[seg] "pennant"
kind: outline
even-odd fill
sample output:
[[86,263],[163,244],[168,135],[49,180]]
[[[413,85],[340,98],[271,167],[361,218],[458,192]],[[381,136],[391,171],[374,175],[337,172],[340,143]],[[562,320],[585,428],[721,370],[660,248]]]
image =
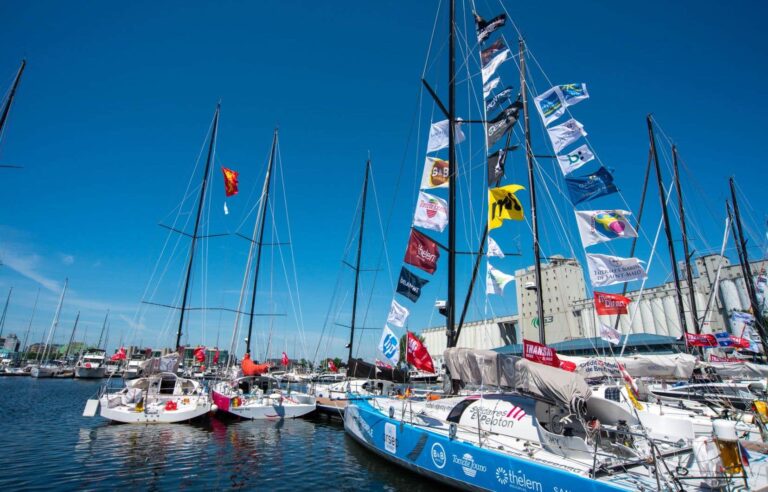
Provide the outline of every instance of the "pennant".
[[221,167],[224,177],[225,193],[226,197],[232,196],[238,193],[238,179],[239,173],[236,171],[223,167]]
[[590,98],[587,89],[585,82],[580,84],[570,84],[560,85],[559,87],[565,106],[572,106],[585,99]]
[[488,220],[488,224],[489,230],[497,228],[501,226],[503,220],[523,220],[523,209],[521,204],[514,193],[525,188],[521,185],[513,184],[502,187],[489,189]]
[[561,124],[546,129],[547,131],[553,147],[556,153],[558,153],[566,147],[575,142],[582,137],[587,136],[587,132],[583,130],[583,125],[573,118]]
[[576,219],[582,242],[584,247],[620,238],[633,238],[637,237],[637,233],[625,217],[632,213],[622,210],[611,210],[579,211],[575,211]]
[[419,370],[430,373],[435,373],[435,371],[432,359],[425,346],[418,338],[409,331],[407,334],[407,342],[406,361],[415,367]]
[[338,369],[335,364],[333,360],[329,359],[328,360],[328,365],[327,363],[328,368],[330,371],[335,373],[338,372]]
[[446,201],[442,199],[424,192],[419,192],[416,209],[413,221],[413,225],[437,231],[442,232],[448,223],[448,205]]
[[496,78],[491,80],[483,85],[483,91],[484,99],[487,99],[493,89],[495,89],[500,83],[501,82],[500,77],[496,77]]
[[554,349],[538,343],[524,339],[523,342],[524,350],[523,354],[525,359],[531,360],[531,361],[555,367],[560,367],[560,362]]
[[586,256],[591,282],[594,287],[599,287],[611,285],[618,283],[644,279],[647,275],[638,258],[623,258],[615,256],[587,253]]
[[561,116],[565,113],[566,107],[563,99],[563,95],[559,87],[555,86],[534,98],[534,102],[543,121],[546,126]]
[[494,56],[488,64],[482,68],[481,72],[483,84],[485,84],[488,80],[496,71],[501,64],[506,61],[510,54],[510,50],[507,49],[498,54]]
[[567,175],[579,168],[588,162],[592,161],[595,157],[587,145],[585,144],[570,152],[565,155],[558,155],[557,159],[562,171],[563,175]]
[[476,23],[478,43],[481,43],[487,39],[490,35],[499,28],[505,25],[506,19],[506,14],[503,13],[486,22],[482,17],[475,13],[474,15]]
[[487,247],[488,247],[487,254],[488,257],[493,257],[504,258],[505,256],[501,249],[496,242],[492,237],[488,236]]
[[725,347],[729,347],[734,345],[733,341],[730,334],[726,331],[722,331],[713,334],[716,340],[717,340],[718,346]]
[[[443,120],[431,125],[427,149],[427,153],[435,152],[449,146],[449,133],[448,120]],[[465,136],[460,127],[462,122],[458,120],[455,124],[455,136],[456,144],[463,142],[465,140]]]
[[437,262],[439,258],[439,250],[437,244],[426,236],[417,230],[412,228],[404,260],[407,263],[423,270],[433,275],[437,267]]
[[425,165],[422,178],[420,189],[443,188],[447,188],[449,185],[449,165],[448,161],[439,158],[427,156],[425,161]]
[[718,345],[716,338],[711,334],[697,334],[685,333],[686,344],[689,346],[700,347],[717,347]]
[[510,281],[514,280],[514,275],[510,275],[500,271],[491,266],[490,263],[487,263],[486,292],[486,294],[503,295],[503,289]]
[[397,338],[390,328],[385,324],[378,347],[379,352],[383,355],[385,359],[389,360],[393,366],[397,365],[399,361],[399,343]]
[[281,362],[281,366],[282,365],[287,367],[289,365],[290,361],[286,353],[287,352],[282,352]]
[[480,54],[481,58],[481,66],[485,67],[494,55],[505,48],[505,45],[502,39],[498,39],[487,48],[483,49]]
[[631,301],[632,300],[621,295],[594,291],[594,300],[596,311],[598,315],[613,315],[628,314],[628,306]]
[[519,113],[522,108],[522,102],[518,100],[505,109],[497,116],[487,122],[486,126],[487,146],[489,148],[496,144],[508,131],[512,129],[518,119]]
[[503,104],[511,100],[513,96],[513,89],[511,86],[506,88],[497,94],[493,96],[490,100],[486,102],[486,113],[491,114]]
[[600,338],[615,345],[619,344],[621,335],[619,331],[603,323],[600,323]]
[[390,310],[387,318],[387,322],[395,326],[400,327],[404,327],[408,317],[410,313],[408,309],[401,305],[394,299],[392,301]]
[[427,279],[422,279],[408,270],[402,266],[396,292],[416,303],[420,296],[422,287],[429,282]]
[[604,167],[600,167],[596,172],[582,177],[566,177],[565,179],[571,200],[574,205],[586,201],[618,192],[618,189],[613,182],[613,175]]

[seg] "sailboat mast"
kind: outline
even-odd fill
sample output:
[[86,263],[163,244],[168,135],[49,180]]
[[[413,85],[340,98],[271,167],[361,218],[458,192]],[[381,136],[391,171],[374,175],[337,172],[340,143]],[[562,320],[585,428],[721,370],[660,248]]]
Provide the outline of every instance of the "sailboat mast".
[[455,145],[455,63],[456,59],[455,48],[455,0],[450,0],[449,31],[449,67],[448,88],[449,92],[448,111],[448,134],[449,154],[448,163],[449,183],[448,206],[448,275],[447,286],[448,290],[446,310],[446,323],[447,347],[454,347],[457,342],[455,335],[455,291],[456,265],[455,261],[456,251],[456,197],[457,169]]
[[109,316],[109,310],[108,310],[105,317],[103,324],[96,347],[99,348],[101,347],[101,343],[104,332],[107,325],[107,321]]
[[176,341],[176,347],[180,348],[181,339],[185,315],[191,276],[194,259],[195,248],[198,237],[198,233],[204,202],[210,168],[212,162],[217,134],[220,109],[220,103],[218,103],[215,111],[212,130],[207,157],[205,170],[204,170],[194,230],[191,239],[189,258],[186,274],[178,327]]
[[689,294],[689,299],[694,329],[696,334],[701,334],[701,329],[699,322],[692,271],[690,263],[690,257],[686,223],[685,216],[684,206],[679,175],[677,146],[672,145],[674,178],[678,197],[678,201],[684,252],[684,262]]
[[11,296],[14,287],[10,287],[9,291],[3,311],[2,315],[0,318],[0,337],[2,336],[7,315],[7,311],[8,309]]
[[28,348],[27,344],[32,325],[36,312],[37,305],[39,299],[40,289],[39,287],[33,307],[33,311],[25,334],[24,339],[22,346],[23,352],[21,360],[25,360],[28,353]]
[[367,189],[369,176],[370,162],[370,158],[366,163],[365,175],[363,187],[361,215],[360,221],[355,271],[355,278],[351,319],[348,361],[351,361],[353,353],[353,345],[356,317],[356,311],[358,296],[359,280],[361,257],[363,240],[364,226],[367,196]]
[[67,278],[61,293],[52,323],[50,328],[45,342],[45,346],[42,354],[42,358],[39,358],[40,362],[44,362],[50,351],[50,346],[52,341],[59,321],[61,308],[62,308],[63,302],[68,285],[68,278]]
[[260,214],[261,220],[259,235],[257,246],[257,253],[250,309],[249,318],[248,335],[246,341],[246,354],[250,354],[256,295],[260,266],[260,261],[262,250],[264,230],[265,230],[266,216],[272,172],[275,158],[278,134],[278,130],[275,128],[270,154],[270,158],[266,176]]
[[676,258],[670,226],[670,222],[666,205],[666,193],[663,185],[657,150],[655,140],[651,115],[647,115],[647,122],[650,144],[653,156],[657,178],[658,189],[661,202],[661,207],[672,267],[674,281],[678,303],[678,312],[683,334],[688,332],[678,270]]
[[539,333],[539,343],[546,344],[544,310],[541,267],[541,256],[539,240],[536,201],[533,155],[531,147],[529,113],[528,109],[526,75],[525,54],[525,45],[524,40],[520,37],[519,42],[520,76],[520,82],[524,120],[525,147],[528,172],[529,188],[531,204],[531,215],[533,238],[534,268],[537,300],[537,314]]
[[80,314],[80,312],[78,311],[70,337],[69,341],[67,345],[67,349],[65,353],[64,359],[65,361],[67,360],[71,350],[71,346],[74,340],[75,335],[79,320]]
[[26,60],[22,60],[20,67],[15,78],[8,98],[0,116],[0,136],[5,126],[5,124],[16,92],[24,70],[26,65]]

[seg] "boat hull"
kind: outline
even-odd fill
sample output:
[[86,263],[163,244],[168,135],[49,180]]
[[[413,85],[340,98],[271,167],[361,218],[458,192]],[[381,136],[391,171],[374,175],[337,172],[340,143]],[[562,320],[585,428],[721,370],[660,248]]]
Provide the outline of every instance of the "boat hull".
[[190,404],[183,404],[181,398],[173,398],[177,403],[177,410],[165,410],[165,400],[140,411],[123,406],[110,408],[108,397],[102,396],[99,401],[100,416],[116,423],[135,424],[150,424],[177,423],[189,421],[206,415],[211,409],[210,401],[206,398],[197,399],[188,397]]
[[267,400],[275,403],[247,402],[239,405],[240,397],[233,398],[216,391],[211,391],[212,399],[217,408],[221,411],[243,418],[255,420],[270,420],[302,417],[316,411],[316,404],[313,397],[286,395],[279,400],[271,398],[259,399],[262,401]]
[[42,367],[33,367],[30,372],[30,376],[34,378],[53,378],[54,374],[54,370],[52,368]]
[[81,367],[76,367],[74,375],[75,378],[86,379],[100,379],[106,377],[106,368],[104,367],[91,368]]

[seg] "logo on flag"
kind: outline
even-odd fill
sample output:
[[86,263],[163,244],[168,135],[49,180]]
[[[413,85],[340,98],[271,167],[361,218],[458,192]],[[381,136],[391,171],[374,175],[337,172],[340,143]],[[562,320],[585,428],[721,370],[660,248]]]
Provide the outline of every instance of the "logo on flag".
[[585,144],[572,151],[562,156],[558,155],[557,158],[563,175],[567,175],[594,159],[595,157],[587,145]]
[[442,199],[424,192],[420,192],[414,217],[413,225],[437,231],[442,232],[448,223],[448,205],[446,201]]
[[717,347],[718,343],[714,335],[710,334],[697,334],[685,333],[685,337],[687,345],[697,347]]
[[507,151],[505,149],[501,149],[488,156],[487,166],[488,164],[488,185],[491,186],[502,177],[504,176],[504,169]]
[[449,165],[448,161],[433,157],[426,157],[424,170],[422,176],[421,189],[438,188],[445,188],[449,186]]
[[734,345],[731,335],[726,331],[718,332],[713,334],[719,346],[724,347],[729,347]]
[[644,279],[647,275],[638,258],[624,258],[608,255],[587,253],[586,256],[591,282],[594,287],[599,287],[611,285],[618,283]]
[[439,258],[439,250],[437,244],[426,236],[417,230],[412,228],[404,260],[407,263],[423,270],[433,275],[437,267],[437,261]]
[[387,318],[387,322],[399,327],[404,327],[405,324],[410,313],[408,309],[401,305],[395,300],[393,298],[391,306],[390,311]]
[[585,99],[590,98],[587,89],[585,82],[578,84],[570,84],[560,85],[559,88],[563,98],[564,104],[567,106],[572,106]]
[[587,135],[587,132],[583,130],[583,125],[573,118],[561,124],[546,129],[548,133],[553,147],[556,153],[558,153],[566,147],[575,142],[580,138]]
[[555,86],[548,90],[544,93],[534,98],[534,102],[545,125],[547,125],[564,114],[566,109],[563,98],[563,95],[559,87]]
[[[447,147],[449,138],[448,132],[449,134],[448,119],[431,124],[427,150],[428,153],[437,151]],[[457,121],[455,124],[455,143],[457,144],[462,142],[466,138],[460,128],[461,122]]]
[[510,50],[507,49],[498,54],[494,56],[488,64],[483,67],[481,71],[482,79],[483,83],[486,83],[488,80],[495,72],[502,63],[507,59],[510,54]]
[[496,242],[492,237],[488,236],[487,247],[488,247],[487,256],[492,257],[505,258],[504,254],[501,249]]
[[524,350],[524,358],[535,362],[555,367],[560,367],[560,361],[554,349],[542,344],[525,339],[523,340]]
[[408,270],[404,267],[402,267],[397,287],[396,292],[402,295],[415,303],[419,299],[422,287],[429,281],[419,277]]
[[226,197],[232,196],[238,193],[238,180],[239,172],[223,167],[222,168],[224,178],[225,192]]
[[476,23],[478,42],[482,43],[484,41],[497,29],[505,25],[506,19],[506,14],[501,14],[488,21],[485,20],[476,13],[474,15]]
[[384,357],[394,365],[398,364],[399,358],[399,343],[395,335],[388,326],[385,325],[379,344],[378,349]]
[[513,89],[511,86],[506,88],[497,94],[486,103],[486,112],[490,114],[503,104],[511,99],[513,95]]
[[487,144],[489,148],[496,144],[509,130],[511,130],[518,120],[519,112],[522,108],[522,102],[518,99],[511,105],[505,109],[497,116],[487,123],[486,128]]
[[581,177],[566,177],[565,179],[570,197],[573,204],[575,205],[584,201],[590,200],[617,192],[618,188],[613,183],[613,175],[604,167],[600,167],[595,173]]
[[488,220],[488,225],[489,229],[495,229],[502,225],[503,220],[523,220],[523,209],[521,204],[514,193],[525,188],[517,184],[513,184],[502,187],[489,189]]
[[607,341],[614,345],[619,344],[621,335],[619,331],[603,323],[600,323],[600,335],[602,339]]
[[498,52],[505,49],[505,45],[502,39],[498,39],[493,43],[488,48],[481,50],[481,64],[484,68],[488,64],[489,60]]
[[611,315],[628,314],[628,309],[627,308],[631,300],[628,298],[617,294],[613,294],[594,291],[594,299],[597,315]]
[[514,280],[514,276],[507,274],[496,269],[489,263],[487,263],[486,292],[486,294],[503,295],[503,289],[510,281]]
[[623,210],[599,210],[595,211],[575,211],[578,226],[582,242],[584,247],[619,238],[632,238],[637,237],[637,233],[626,218],[631,213]]
[[407,342],[406,361],[418,369],[425,372],[435,373],[435,371],[432,359],[426,348],[416,336],[409,332],[407,334]]
[[483,85],[483,94],[484,98],[486,98],[490,95],[491,91],[497,87],[500,83],[501,82],[500,77],[496,77]]

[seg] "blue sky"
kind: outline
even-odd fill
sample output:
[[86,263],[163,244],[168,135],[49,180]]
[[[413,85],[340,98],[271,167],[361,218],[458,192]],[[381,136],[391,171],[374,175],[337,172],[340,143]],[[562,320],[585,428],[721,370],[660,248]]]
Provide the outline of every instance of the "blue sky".
[[[378,205],[384,224],[372,219],[366,232],[364,268],[380,271],[363,275],[365,331],[360,355],[371,355],[392,296],[392,280],[400,269],[423,161],[429,120],[439,118],[420,82],[421,73],[445,97],[445,8],[427,59],[437,4],[430,2],[216,2],[65,3],[8,1],[0,3],[0,87],[6,91],[22,57],[29,63],[0,145],[0,163],[22,165],[23,170],[0,170],[0,297],[14,286],[6,332],[24,333],[38,287],[42,294],[31,337],[39,341],[50,322],[63,278],[71,280],[57,341],[64,341],[78,309],[89,340],[94,342],[107,308],[112,309],[110,349],[120,340],[154,346],[173,344],[174,321],[164,309],[141,306],[141,299],[173,304],[188,244],[182,240],[175,255],[161,254],[168,233],[156,224],[172,221],[190,178],[196,187],[200,173],[192,174],[217,101],[223,102],[216,163],[240,170],[241,194],[227,200],[231,214],[224,217],[221,173],[214,171],[206,227],[210,231],[250,234],[254,217],[246,215],[262,182],[272,131],[280,127],[280,162],[285,184],[275,195],[287,201],[305,337],[300,336],[287,291],[296,287],[283,279],[277,247],[265,252],[269,274],[264,273],[258,311],[287,315],[273,318],[272,349],[312,357],[333,300],[331,319],[347,324],[352,275],[339,269],[355,218],[365,159],[372,154]],[[768,50],[761,24],[767,9],[761,1],[725,6],[720,2],[621,4],[587,2],[505,3],[532,51],[531,80],[539,93],[549,88],[539,65],[553,83],[587,82],[592,98],[572,108],[572,114],[587,127],[589,142],[605,165],[613,169],[622,194],[594,201],[594,208],[638,206],[648,145],[644,117],[650,111],[680,149],[688,214],[694,222],[693,247],[698,253],[719,248],[728,176],[735,175],[744,194],[753,258],[765,252],[766,174],[762,163],[763,91]],[[230,235],[210,240],[193,286],[192,305],[236,307],[248,243]],[[550,161],[540,162],[555,201],[540,196],[544,253],[570,255],[569,241],[581,256],[570,205],[556,192],[563,179]],[[233,320],[230,314],[190,314],[188,344],[228,345]],[[507,224],[495,238],[509,251],[520,246],[523,256],[501,260],[494,266],[509,273],[530,264],[530,233],[525,223]],[[432,302],[443,295],[445,266],[443,262],[409,320],[414,331],[439,323]],[[458,155],[473,170],[470,192],[476,205],[483,202],[481,131],[474,129]],[[480,81],[476,61],[470,61],[469,75],[459,79],[459,108],[464,115],[475,116]],[[344,355],[345,328],[329,323],[332,339],[319,350],[320,355]],[[522,153],[513,156],[505,182],[527,185]],[[496,314],[515,312],[514,285],[490,304]],[[654,231],[660,214],[655,189],[648,197],[646,231]],[[538,115],[531,114],[534,145],[542,153],[550,153]],[[651,271],[651,283],[662,281],[670,273],[665,248]],[[506,83],[519,87],[513,61],[498,70]],[[148,283],[157,260],[168,272],[161,282]],[[486,19],[502,11],[497,3],[476,5]],[[256,321],[262,347],[269,333],[266,318]],[[276,207],[277,229],[285,238],[285,210]],[[461,201],[463,212],[480,220],[480,208]],[[629,241],[616,241],[610,252],[628,255]],[[469,318],[486,315],[483,295]],[[640,242],[637,257],[648,259],[648,240]],[[468,263],[460,262],[460,285],[466,285]],[[562,213],[567,228],[562,233],[554,211]],[[513,43],[516,33],[508,24],[503,35]],[[465,33],[471,18],[460,18],[460,32]],[[289,264],[291,248],[281,248]],[[385,241],[380,235],[391,217]]]

